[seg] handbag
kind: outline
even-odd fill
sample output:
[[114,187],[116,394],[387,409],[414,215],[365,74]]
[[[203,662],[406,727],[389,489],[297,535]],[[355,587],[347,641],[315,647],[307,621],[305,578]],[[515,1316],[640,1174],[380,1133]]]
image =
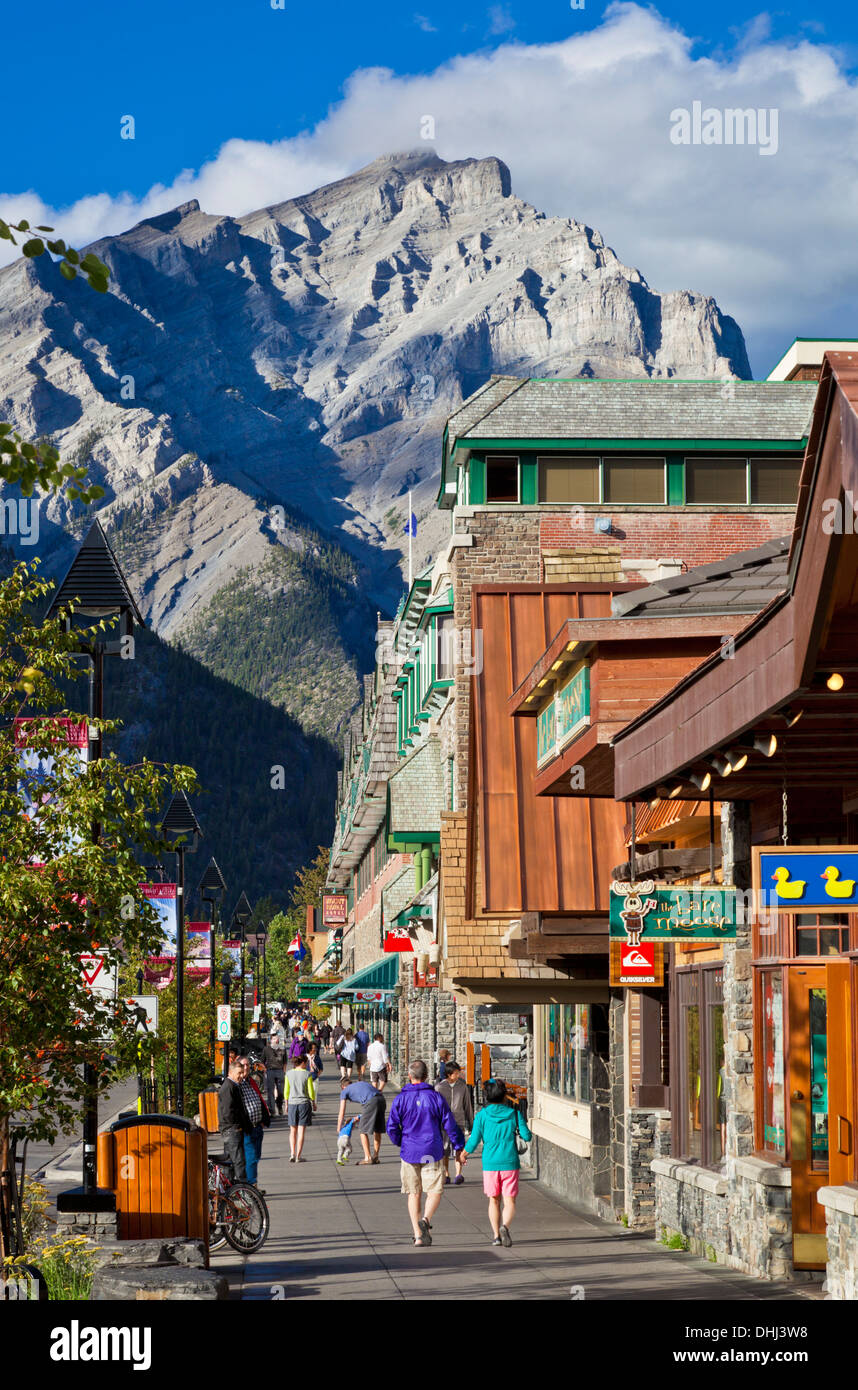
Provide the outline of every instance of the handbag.
[[517,1109],[514,1112],[515,1136],[516,1151],[520,1155],[525,1154],[528,1150],[528,1144],[521,1135],[519,1129],[519,1113]]

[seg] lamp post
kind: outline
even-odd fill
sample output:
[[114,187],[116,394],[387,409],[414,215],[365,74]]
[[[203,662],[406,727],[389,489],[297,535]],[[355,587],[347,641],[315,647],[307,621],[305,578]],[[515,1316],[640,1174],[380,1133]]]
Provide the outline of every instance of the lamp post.
[[212,1061],[212,1078],[216,1076],[216,1023],[215,978],[216,938],[218,922],[218,906],[226,891],[226,884],[222,874],[213,856],[205,870],[198,889],[202,902],[209,905],[211,927],[210,940],[210,983],[212,1002],[211,1053]]
[[[110,654],[134,657],[133,632],[135,625],[144,628],[145,623],[99,522],[95,520],[90,527],[65,577],[58,587],[45,616],[53,619],[65,608],[64,624],[66,632],[73,632],[76,618],[82,618],[86,627],[92,619],[118,618],[118,634],[108,640],[107,636],[79,640],[79,651],[89,659],[88,717],[88,759],[90,763],[100,760],[104,752],[101,731],[92,722],[103,718],[104,656]],[[83,1063],[84,1095],[83,1122],[83,1188],[67,1195],[73,1208],[76,1195],[91,1199],[97,1194],[96,1151],[98,1119],[97,1072],[93,1063],[85,1059]],[[101,827],[95,823],[92,827],[92,842],[98,843]]]
[[246,928],[252,917],[252,909],[246,894],[242,892],[233,913],[233,922],[239,929],[241,945],[241,996],[240,1000],[241,1020],[241,1037],[243,1045],[246,1034],[245,1023],[245,954]]
[[267,944],[268,928],[264,923],[260,922],[257,927],[255,933],[258,958],[261,958],[262,1000],[262,1013],[263,1017],[267,1015]]
[[195,852],[202,837],[201,829],[185,793],[181,791],[175,794],[162,821],[161,830],[164,835],[173,840],[177,859],[177,948],[176,977],[177,981],[176,1058],[176,1108],[181,1117],[184,1113],[184,951],[185,921],[184,898],[184,856],[186,851]]

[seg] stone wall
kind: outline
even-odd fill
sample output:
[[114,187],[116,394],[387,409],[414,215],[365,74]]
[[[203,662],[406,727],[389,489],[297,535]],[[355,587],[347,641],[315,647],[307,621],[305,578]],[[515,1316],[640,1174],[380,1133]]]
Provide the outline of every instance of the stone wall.
[[826,1213],[828,1248],[825,1287],[826,1299],[858,1301],[858,1189],[839,1186],[820,1189],[818,1199]]
[[625,1117],[626,1144],[625,1161],[626,1190],[625,1211],[630,1227],[653,1230],[656,1220],[656,1190],[655,1175],[651,1166],[653,1160],[668,1153],[670,1145],[670,1112],[665,1110],[630,1108]]
[[691,1252],[712,1261],[727,1264],[731,1248],[726,1179],[720,1174],[667,1158],[655,1158],[652,1167],[655,1196],[655,1238],[682,1236]]
[[692,1252],[761,1278],[783,1280],[801,1280],[809,1277],[792,1269],[791,1176],[789,1169],[753,1157],[734,1160],[727,1174],[665,1158],[653,1160],[656,1192],[656,1235],[682,1235]]
[[591,1159],[571,1152],[540,1135],[533,1141],[534,1165],[538,1181],[551,1191],[573,1204],[601,1214],[598,1199],[593,1189],[593,1165]]
[[626,1158],[626,1097],[624,1031],[624,1017],[625,1001],[621,991],[613,991],[609,1008],[609,1075],[610,1097],[610,1203],[613,1211],[619,1214],[625,1210],[626,1192],[625,1170]]

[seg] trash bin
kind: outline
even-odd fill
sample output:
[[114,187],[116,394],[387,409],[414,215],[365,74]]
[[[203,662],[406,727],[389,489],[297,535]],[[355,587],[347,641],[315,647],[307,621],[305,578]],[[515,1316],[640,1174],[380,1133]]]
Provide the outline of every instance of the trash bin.
[[205,1131],[184,1118],[172,1115],[133,1115],[118,1119],[97,1137],[98,1185],[115,1192],[119,1240],[129,1240],[182,1237],[209,1241],[207,1144]]

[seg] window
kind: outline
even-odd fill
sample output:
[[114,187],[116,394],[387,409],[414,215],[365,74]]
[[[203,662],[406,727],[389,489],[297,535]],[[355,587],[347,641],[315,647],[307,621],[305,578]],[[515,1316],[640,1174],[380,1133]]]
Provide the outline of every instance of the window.
[[591,1073],[592,1049],[590,1005],[545,1005],[542,1011],[543,1045],[541,1073],[541,1087],[551,1093],[584,1103],[591,1101],[592,1083]]
[[552,504],[598,503],[600,499],[599,470],[599,457],[561,457],[557,458],[540,458],[539,463],[539,501]]
[[673,1129],[674,1154],[709,1166],[719,1166],[725,1153],[727,1111],[725,1085],[723,984],[722,965],[718,963],[678,969],[675,973],[675,1002],[671,1014],[672,1044],[677,1119]]
[[640,457],[636,458],[605,458],[604,463],[604,503],[664,503],[666,499],[665,484],[665,460]]
[[798,484],[801,467],[801,461],[785,460],[751,459],[751,502],[759,504],[796,504],[798,492]]
[[455,630],[453,613],[438,616],[435,621],[436,651],[435,680],[441,680],[452,679],[454,675],[455,653]]
[[686,458],[686,501],[691,504],[744,504],[747,500],[747,462],[746,458],[730,459],[707,457]]
[[760,1011],[763,1060],[762,1077],[762,1144],[764,1149],[781,1157],[785,1156],[785,1087],[783,977],[780,970],[758,971],[758,985],[761,1007]]
[[486,503],[515,503],[519,501],[519,462],[517,456],[507,456],[489,455],[486,459]]
[[794,956],[835,956],[849,952],[849,916],[843,914],[798,913],[794,919],[795,945]]

